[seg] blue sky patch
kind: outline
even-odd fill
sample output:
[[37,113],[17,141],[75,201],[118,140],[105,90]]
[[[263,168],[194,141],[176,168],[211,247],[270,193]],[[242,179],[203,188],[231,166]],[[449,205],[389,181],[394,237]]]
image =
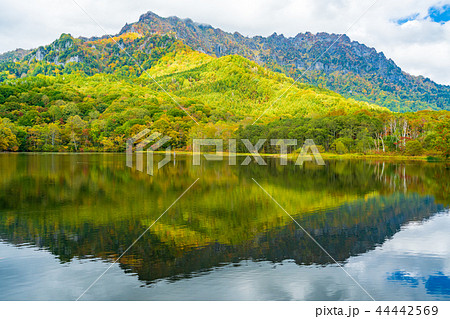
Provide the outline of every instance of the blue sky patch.
[[397,24],[402,25],[409,21],[412,21],[418,18],[419,14],[420,13],[417,13],[413,14],[407,17],[401,18],[395,21]]
[[429,8],[427,18],[429,18],[434,22],[440,23],[443,24],[448,21],[450,20],[450,4],[446,4],[442,6],[434,6]]
[[438,5],[430,7],[428,10],[428,14],[424,17],[419,17],[420,15],[419,13],[415,13],[405,17],[399,19],[394,21],[399,25],[402,25],[410,21],[417,20],[422,20],[429,19],[433,22],[443,24],[449,21],[450,21],[450,4],[443,4],[445,5],[438,6]]

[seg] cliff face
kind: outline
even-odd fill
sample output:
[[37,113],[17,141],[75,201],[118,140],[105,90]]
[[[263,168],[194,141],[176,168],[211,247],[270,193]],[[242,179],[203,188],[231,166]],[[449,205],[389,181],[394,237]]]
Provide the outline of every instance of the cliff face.
[[125,25],[119,34],[130,32],[168,34],[172,34],[194,49],[211,55],[220,56],[235,54],[240,55],[296,78],[303,74],[301,81],[307,81],[312,84],[326,87],[348,97],[377,103],[396,111],[407,111],[425,109],[450,109],[450,87],[438,84],[426,78],[412,76],[402,71],[391,59],[387,59],[384,54],[355,41],[351,41],[346,35],[342,35],[323,33],[300,33],[293,37],[286,37],[275,33],[268,37],[257,36],[250,38],[237,33],[229,33],[205,24],[197,23],[189,19],[180,19],[176,17],[163,18],[149,11],[140,17],[138,22]]
[[[196,23],[189,19],[180,19],[176,17],[162,18],[151,12],[148,12],[140,17],[138,23],[128,24],[123,27],[119,34],[130,32],[155,33],[163,34],[172,33],[194,49],[218,56],[237,54],[256,61],[264,63],[274,62],[282,66],[294,66],[299,69],[305,69],[309,67],[313,70],[320,70],[329,73],[340,71],[345,73],[352,72],[359,75],[376,73],[390,80],[406,80],[406,76],[392,60],[386,58],[382,52],[378,53],[374,48],[370,48],[355,41],[351,41],[346,35],[340,35],[324,33],[313,34],[308,32],[298,34],[294,37],[287,38],[282,35],[275,33],[268,37],[257,36],[252,38],[245,37],[236,32],[232,34],[213,27],[209,25]],[[311,65],[322,53],[335,43],[312,67]]]

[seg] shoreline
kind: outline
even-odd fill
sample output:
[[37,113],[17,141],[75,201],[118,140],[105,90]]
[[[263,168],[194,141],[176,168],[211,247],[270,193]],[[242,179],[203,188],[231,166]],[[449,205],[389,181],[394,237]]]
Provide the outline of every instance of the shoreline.
[[[324,160],[375,160],[398,161],[410,161],[433,162],[445,163],[450,162],[450,159],[446,159],[437,155],[430,155],[412,156],[397,154],[399,155],[385,154],[387,155],[379,154],[367,154],[353,153],[341,154],[322,152],[324,153],[319,153]],[[52,154],[67,155],[98,154],[126,154],[124,152],[89,151],[91,152],[0,152],[0,154],[32,154],[37,155]],[[200,154],[217,155],[225,157],[229,157],[231,153],[227,152],[214,153],[212,152],[196,152],[195,154]],[[272,158],[280,158],[282,154],[276,153],[277,154],[265,153],[258,153],[261,157]],[[171,150],[172,155],[175,151],[175,155],[194,155],[193,151]],[[300,153],[290,153],[286,155],[288,160],[296,160]],[[248,156],[252,156],[252,153],[236,153],[236,157]],[[154,151],[154,154],[165,154],[167,151]]]

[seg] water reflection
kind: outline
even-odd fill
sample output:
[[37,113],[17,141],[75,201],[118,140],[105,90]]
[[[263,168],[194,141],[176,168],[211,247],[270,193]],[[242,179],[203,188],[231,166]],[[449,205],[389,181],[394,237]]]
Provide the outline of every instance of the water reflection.
[[[290,287],[289,277],[303,275],[307,278],[321,276],[305,296],[268,283],[272,290],[265,295],[267,299],[364,299],[360,291],[348,291],[348,278],[335,279],[346,274],[336,272],[330,260],[252,181],[252,176],[325,247],[335,259],[341,261],[370,287],[374,283],[353,267],[353,260],[366,257],[392,242],[401,242],[396,251],[417,251],[417,246],[410,247],[407,241],[388,240],[406,232],[400,228],[412,223],[421,229],[422,223],[447,207],[449,200],[448,184],[449,170],[445,164],[429,163],[393,163],[353,161],[330,161],[325,168],[309,164],[303,168],[278,165],[276,159],[268,160],[269,166],[229,166],[224,162],[206,162],[200,167],[193,167],[189,156],[177,156],[177,163],[163,168],[152,177],[126,168],[124,155],[115,154],[73,155],[45,154],[0,154],[0,237],[8,244],[38,247],[50,252],[64,265],[73,270],[80,260],[114,260],[199,176],[199,181],[120,261],[116,275],[133,274],[151,290],[164,286],[168,299],[191,299],[188,294],[178,294],[176,288],[199,280],[198,274],[206,273],[218,283],[225,274],[237,277],[246,273],[246,267],[256,268],[249,273],[261,276],[272,274],[278,277],[278,281]],[[441,298],[449,295],[448,276],[442,267],[437,267],[433,273],[419,276],[407,269],[390,269],[384,272],[381,282],[412,289],[424,286],[425,295]],[[216,299],[265,299],[257,289],[264,289],[264,279],[243,297],[216,294]],[[142,299],[139,294],[124,291],[122,296],[108,291],[100,297],[93,290],[88,299]],[[435,243],[416,254],[406,254],[405,260],[423,260],[440,258],[429,254]],[[195,295],[197,299],[211,299],[206,291]],[[319,264],[331,271],[329,277],[322,275]],[[0,279],[6,289],[14,289],[14,284]],[[100,272],[92,270],[89,279],[93,280]],[[83,285],[78,284],[73,290],[82,292]],[[141,295],[153,300],[145,291]]]

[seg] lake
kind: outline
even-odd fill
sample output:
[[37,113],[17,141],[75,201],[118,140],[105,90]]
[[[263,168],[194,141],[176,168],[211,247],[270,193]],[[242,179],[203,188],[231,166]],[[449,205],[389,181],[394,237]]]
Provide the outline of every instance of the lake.
[[[0,154],[0,300],[75,300],[86,291],[80,300],[370,300],[370,296],[377,300],[450,300],[450,166],[444,163],[365,161],[326,161],[325,167],[306,162],[303,168],[292,164],[283,167],[276,158],[266,159],[268,165],[229,166],[227,160],[202,162],[201,166],[194,166],[190,155],[181,155],[151,176],[126,166],[125,154],[5,154]],[[253,180],[259,183],[286,211],[282,210]],[[299,224],[324,248],[325,252],[301,229]],[[152,227],[128,250],[129,246],[153,223]],[[175,200],[198,178],[197,182],[174,204]],[[89,286],[107,269],[106,273],[87,291]],[[342,270],[327,254],[342,265]]]

